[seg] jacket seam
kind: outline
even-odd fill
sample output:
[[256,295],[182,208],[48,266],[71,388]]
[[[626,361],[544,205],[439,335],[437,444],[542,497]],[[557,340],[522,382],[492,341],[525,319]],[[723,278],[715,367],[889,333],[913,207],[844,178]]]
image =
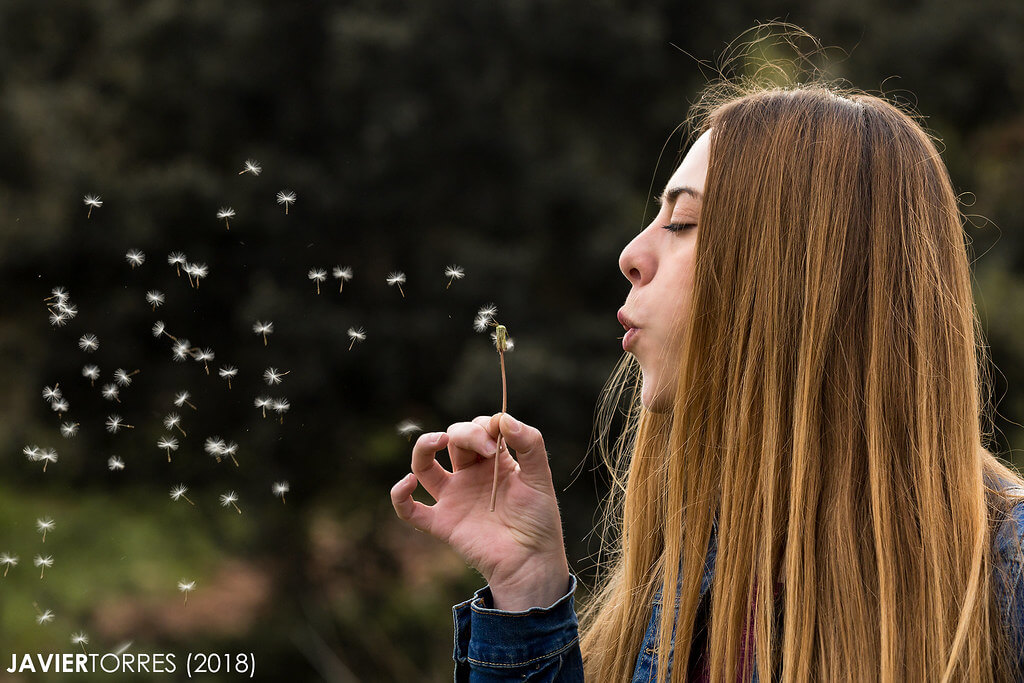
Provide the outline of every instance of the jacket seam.
[[579,642],[578,635],[565,645],[557,650],[545,654],[528,660],[512,663],[508,663],[492,662],[484,660],[480,660],[469,657],[467,659],[470,663],[488,667],[508,669],[527,665],[549,658],[554,657],[563,653]]

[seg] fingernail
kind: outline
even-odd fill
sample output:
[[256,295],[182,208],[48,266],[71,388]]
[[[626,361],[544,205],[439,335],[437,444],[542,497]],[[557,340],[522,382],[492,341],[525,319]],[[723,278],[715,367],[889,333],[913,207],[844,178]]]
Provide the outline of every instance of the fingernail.
[[506,413],[506,416],[508,420],[509,430],[512,433],[516,433],[520,431],[522,424],[517,420],[510,415]]

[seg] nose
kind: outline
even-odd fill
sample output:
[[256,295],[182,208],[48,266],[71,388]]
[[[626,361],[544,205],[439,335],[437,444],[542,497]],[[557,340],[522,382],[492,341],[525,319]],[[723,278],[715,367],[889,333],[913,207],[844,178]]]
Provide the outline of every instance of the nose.
[[626,245],[620,254],[618,263],[621,272],[631,283],[635,287],[649,281],[654,269],[653,257],[649,249],[645,248],[643,237],[647,231],[644,231],[634,237],[632,241]]

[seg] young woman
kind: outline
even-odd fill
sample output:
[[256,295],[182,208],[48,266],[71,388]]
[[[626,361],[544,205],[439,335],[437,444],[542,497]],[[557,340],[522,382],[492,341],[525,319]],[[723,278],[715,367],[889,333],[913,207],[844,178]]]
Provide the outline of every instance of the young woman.
[[[626,354],[607,395],[613,409],[623,390],[633,390],[625,435],[617,441],[609,560],[578,626],[573,600],[576,578],[568,568],[555,496],[541,432],[505,414],[478,418],[417,439],[410,473],[391,490],[398,517],[448,543],[489,582],[470,600],[455,607],[457,680],[614,681],[760,680],[983,681],[1024,679],[1024,481],[983,446],[988,383],[985,350],[973,303],[968,259],[957,200],[936,146],[914,118],[881,98],[817,82],[804,86],[711,88],[690,120],[699,135],[665,187],[657,217],[622,250],[618,266],[632,286],[620,313]],[[500,468],[497,507],[488,512],[493,467]],[[418,482],[437,501],[430,507],[411,498]],[[499,432],[511,450],[493,457]],[[447,448],[450,472],[434,459]]]

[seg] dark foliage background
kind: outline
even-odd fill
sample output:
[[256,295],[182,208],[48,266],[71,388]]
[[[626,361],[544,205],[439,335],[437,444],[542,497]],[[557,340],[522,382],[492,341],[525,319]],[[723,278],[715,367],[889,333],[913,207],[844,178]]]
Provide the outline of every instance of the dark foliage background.
[[[394,427],[409,418],[430,431],[500,409],[500,379],[494,347],[470,325],[478,306],[494,301],[517,346],[508,358],[509,411],[544,431],[563,513],[570,561],[584,579],[592,578],[595,513],[606,483],[588,452],[595,399],[621,352],[615,313],[629,290],[616,265],[619,251],[649,218],[649,193],[665,183],[684,140],[672,134],[707,77],[694,58],[713,60],[739,33],[775,16],[792,21],[846,53],[828,65],[828,73],[918,107],[944,144],[944,156],[971,215],[977,294],[996,364],[997,436],[1006,457],[1024,441],[1023,332],[1024,6],[1011,0],[947,3],[734,0],[703,4],[509,0],[406,2],[96,0],[89,3],[4,0],[0,5],[0,371],[7,387],[0,394],[0,548],[22,559],[0,583],[0,653],[71,651],[70,633],[86,631],[91,652],[109,651],[130,640],[132,652],[255,652],[258,679],[445,681],[451,679],[451,608],[483,583],[449,549],[396,521],[387,491],[408,469],[410,444]],[[169,341],[149,334],[157,318],[179,335],[241,369],[231,389],[197,363],[173,363]],[[187,434],[171,464],[155,446],[174,393],[189,390],[198,410],[181,409]],[[141,371],[116,405],[103,400],[79,373],[86,362],[99,364],[105,384],[116,367]],[[66,441],[40,391],[59,381],[81,433]],[[67,287],[80,314],[65,327],[50,327],[44,298],[57,285]],[[211,268],[197,290],[164,261],[176,249]],[[201,441],[212,434],[239,442],[239,468],[204,455]],[[342,294],[330,277],[318,295],[306,272],[336,265],[355,269]],[[28,443],[57,448],[61,459],[44,473],[20,453]],[[291,412],[263,419],[251,400],[262,393],[289,398]],[[266,388],[260,376],[268,365],[291,371],[280,387]],[[35,553],[52,554],[56,562],[41,581],[30,563]],[[111,411],[135,427],[112,436],[102,426]],[[76,346],[85,331],[99,335],[100,350],[89,357]],[[257,318],[276,324],[267,346],[250,329]],[[168,499],[168,489],[186,483],[196,507]],[[154,313],[143,298],[149,288],[166,292],[167,304]],[[229,488],[238,491],[242,516],[216,501]],[[42,545],[34,520],[44,515],[58,523]],[[287,215],[273,199],[284,188],[299,195]],[[146,264],[130,269],[123,256],[130,247],[146,251]],[[271,483],[284,478],[292,485],[285,504],[271,495]],[[454,262],[467,272],[447,290],[443,269]],[[403,296],[384,279],[396,269],[408,274]],[[175,584],[184,577],[198,582],[185,606]],[[368,339],[348,351],[350,326],[365,327]],[[247,157],[260,160],[262,175],[237,175]],[[105,204],[86,217],[84,194],[100,194]],[[105,461],[116,453],[128,463],[124,472],[108,472]],[[235,208],[230,231],[215,216],[221,205]],[[38,609],[53,609],[54,623],[35,624]]]

